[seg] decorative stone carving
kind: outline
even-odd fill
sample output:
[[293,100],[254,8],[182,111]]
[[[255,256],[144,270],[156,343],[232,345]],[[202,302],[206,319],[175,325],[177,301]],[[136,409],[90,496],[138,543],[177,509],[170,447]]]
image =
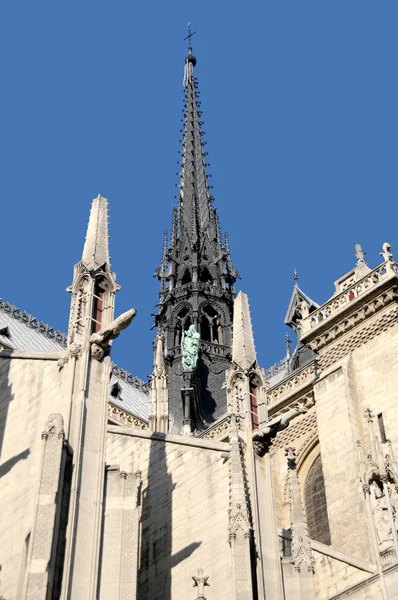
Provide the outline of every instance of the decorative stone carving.
[[204,588],[211,585],[208,582],[209,576],[204,576],[204,572],[203,569],[198,569],[198,575],[196,576],[192,576],[192,580],[194,581],[193,587],[197,587],[198,588],[197,593],[197,600],[206,600],[204,593]]
[[391,251],[391,245],[387,242],[386,241],[383,245],[382,250],[383,248],[383,252],[380,252],[380,256],[382,256],[384,261],[387,262],[392,262],[393,260],[393,255]]
[[91,351],[94,358],[101,360],[106,352],[109,351],[110,341],[118,337],[121,331],[128,327],[130,325],[136,314],[135,309],[130,309],[115,319],[108,325],[104,327],[98,332],[92,334],[90,338],[91,347]]
[[277,435],[278,431],[285,429],[289,424],[291,420],[300,414],[303,414],[307,412],[307,407],[303,405],[299,405],[276,417],[267,423],[260,429],[253,432],[253,444],[255,452],[260,456],[263,456],[267,450],[268,450],[273,438]]
[[[389,515],[389,510],[386,497],[379,483],[373,481],[370,486],[370,502],[376,529],[380,552],[392,546],[394,541],[392,521]],[[394,519],[395,522],[395,507],[391,506]]]
[[196,330],[194,325],[191,325],[187,331],[183,332],[181,344],[182,360],[182,366],[184,371],[193,371],[196,366],[198,358],[199,345],[200,335]]
[[93,344],[95,343],[91,344],[91,353],[93,357],[94,358],[99,361],[101,361],[105,353],[103,348],[102,348],[97,344]]
[[289,447],[285,449],[287,459],[290,492],[291,514],[292,546],[292,560],[295,570],[304,575],[309,574],[314,572],[314,565],[315,561],[312,552],[310,539],[308,533],[307,525],[302,504],[296,467],[296,451],[294,447]]
[[70,357],[71,356],[76,358],[81,354],[82,350],[82,345],[77,342],[73,342],[73,343],[69,345],[68,349],[64,356],[57,361],[58,366],[62,368],[68,361]]
[[374,416],[371,410],[367,409],[364,414],[368,427],[370,446],[366,461],[362,459],[361,445],[358,441],[358,452],[361,469],[361,482],[368,513],[374,533],[374,541],[378,552],[384,554],[389,551],[394,551],[398,557],[398,539],[396,517],[396,509],[391,500],[393,490],[397,490],[398,485],[397,476],[398,469],[392,451],[391,443],[387,441],[381,443],[374,427]]
[[148,429],[148,424],[144,421],[132,415],[131,413],[124,411],[119,407],[109,403],[108,406],[108,418],[113,419],[125,427],[146,430]]

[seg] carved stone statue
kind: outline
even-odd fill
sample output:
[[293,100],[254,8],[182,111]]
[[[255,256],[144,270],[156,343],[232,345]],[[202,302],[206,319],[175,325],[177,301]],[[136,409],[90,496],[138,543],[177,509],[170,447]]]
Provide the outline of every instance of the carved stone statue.
[[199,345],[200,335],[196,330],[194,325],[192,324],[187,331],[183,333],[181,344],[182,360],[183,371],[191,371],[195,368],[198,358]]
[[386,500],[385,495],[377,483],[373,481],[370,487],[370,499],[379,545],[381,551],[388,548],[393,545],[393,534],[391,521],[388,510],[388,506]]

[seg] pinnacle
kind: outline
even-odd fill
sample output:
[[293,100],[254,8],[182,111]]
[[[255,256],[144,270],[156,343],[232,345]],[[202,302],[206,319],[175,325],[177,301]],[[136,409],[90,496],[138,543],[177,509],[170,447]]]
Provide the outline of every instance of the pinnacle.
[[252,329],[248,299],[247,295],[240,291],[234,302],[233,342],[232,355],[233,361],[245,370],[252,366],[256,359],[256,354]]
[[107,199],[103,197],[99,194],[92,202],[91,210],[89,220],[83,252],[82,260],[90,270],[94,270],[106,264],[109,266],[110,262],[108,238],[108,204]]

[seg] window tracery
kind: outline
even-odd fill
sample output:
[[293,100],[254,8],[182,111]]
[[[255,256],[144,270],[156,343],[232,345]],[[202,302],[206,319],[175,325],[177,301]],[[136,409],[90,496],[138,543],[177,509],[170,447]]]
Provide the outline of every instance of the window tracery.
[[327,545],[331,544],[330,530],[327,509],[327,503],[321,457],[319,453],[310,467],[305,481],[304,492],[304,499],[309,537],[314,540],[318,541]]

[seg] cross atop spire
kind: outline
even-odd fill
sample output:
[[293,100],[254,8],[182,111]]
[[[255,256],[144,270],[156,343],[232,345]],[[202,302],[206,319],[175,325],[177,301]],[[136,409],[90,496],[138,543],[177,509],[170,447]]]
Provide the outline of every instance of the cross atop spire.
[[191,55],[192,55],[192,44],[191,39],[194,34],[196,34],[196,30],[195,32],[191,32],[191,22],[188,22],[188,33],[187,37],[182,41],[184,41],[188,40],[188,54]]

